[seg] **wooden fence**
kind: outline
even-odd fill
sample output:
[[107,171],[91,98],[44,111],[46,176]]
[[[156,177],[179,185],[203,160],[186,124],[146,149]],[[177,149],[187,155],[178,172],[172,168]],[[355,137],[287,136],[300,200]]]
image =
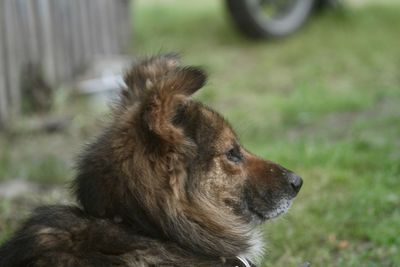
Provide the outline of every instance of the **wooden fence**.
[[62,82],[70,79],[84,68],[91,60],[100,55],[120,54],[126,46],[130,38],[130,0],[0,0],[0,128],[5,126],[10,118],[17,116],[20,111],[22,95],[21,91],[24,69],[29,66],[34,68],[49,85],[53,87]]

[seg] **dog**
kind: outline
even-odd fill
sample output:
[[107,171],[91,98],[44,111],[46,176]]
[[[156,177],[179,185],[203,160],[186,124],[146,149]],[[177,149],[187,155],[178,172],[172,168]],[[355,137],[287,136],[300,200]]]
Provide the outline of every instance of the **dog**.
[[10,240],[0,248],[0,267],[41,266],[162,266],[215,267],[252,266],[263,252],[263,242],[257,226],[286,212],[302,186],[302,180],[298,175],[275,163],[257,157],[243,147],[230,124],[213,109],[190,98],[193,94],[205,85],[207,76],[201,68],[190,66],[182,66],[176,55],[170,54],[145,59],[132,67],[125,77],[126,88],[121,91],[119,102],[113,107],[111,120],[100,135],[91,144],[87,145],[78,160],[76,178],[73,184],[73,190],[79,206],[50,206],[38,208]]

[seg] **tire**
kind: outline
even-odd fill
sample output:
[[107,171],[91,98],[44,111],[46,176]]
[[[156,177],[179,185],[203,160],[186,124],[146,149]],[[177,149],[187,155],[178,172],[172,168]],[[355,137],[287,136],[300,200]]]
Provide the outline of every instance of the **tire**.
[[316,6],[316,11],[322,11],[327,9],[336,8],[340,7],[342,3],[341,2],[343,1],[339,0],[319,0],[321,1],[317,1]]
[[270,15],[263,13],[263,9],[268,3],[263,6],[262,2],[266,0],[225,0],[226,2],[228,11],[231,16],[236,27],[243,33],[249,37],[258,38],[277,38],[286,36],[298,30],[306,21],[313,11],[315,0],[300,0],[292,1],[293,3],[288,4],[285,10],[277,11],[280,12],[284,12],[277,15]]

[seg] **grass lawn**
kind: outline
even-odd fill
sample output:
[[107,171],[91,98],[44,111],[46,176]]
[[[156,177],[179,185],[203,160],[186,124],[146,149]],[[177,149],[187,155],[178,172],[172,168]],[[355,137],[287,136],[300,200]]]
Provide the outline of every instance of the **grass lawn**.
[[[362,5],[357,8],[325,13],[314,17],[298,34],[284,40],[269,42],[247,40],[235,32],[224,13],[223,1],[208,0],[198,1],[176,1],[137,0],[135,4],[134,54],[140,55],[176,51],[183,53],[185,62],[204,66],[211,75],[208,85],[196,97],[225,114],[237,130],[244,145],[257,154],[277,162],[295,171],[304,178],[304,186],[288,215],[265,225],[265,234],[268,246],[262,266],[281,267],[295,266],[307,260],[315,267],[400,266],[400,15],[400,3],[394,3],[377,6]],[[69,112],[73,118],[72,126],[66,132],[50,135],[27,133],[22,130],[12,135],[0,135],[0,182],[18,178],[45,184],[51,183],[62,186],[73,177],[71,160],[85,139],[93,135],[98,127],[95,118],[101,117],[99,113],[91,114],[89,108],[80,106],[79,113],[73,107],[77,104],[68,102],[55,111],[61,113]],[[24,215],[32,205],[22,205],[16,200],[0,200],[0,239],[4,238],[14,229],[21,216],[15,216],[15,208],[19,210]],[[44,199],[38,195],[32,197],[41,203],[64,200],[58,197]]]

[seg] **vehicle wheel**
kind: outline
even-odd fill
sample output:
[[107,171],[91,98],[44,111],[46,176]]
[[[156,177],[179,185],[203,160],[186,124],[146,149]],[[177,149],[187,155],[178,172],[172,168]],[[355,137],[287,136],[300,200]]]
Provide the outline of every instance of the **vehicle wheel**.
[[313,10],[315,0],[225,0],[227,5],[228,10],[232,18],[234,23],[240,31],[248,36],[258,38],[271,38],[282,37],[292,33],[302,26],[312,12]]

